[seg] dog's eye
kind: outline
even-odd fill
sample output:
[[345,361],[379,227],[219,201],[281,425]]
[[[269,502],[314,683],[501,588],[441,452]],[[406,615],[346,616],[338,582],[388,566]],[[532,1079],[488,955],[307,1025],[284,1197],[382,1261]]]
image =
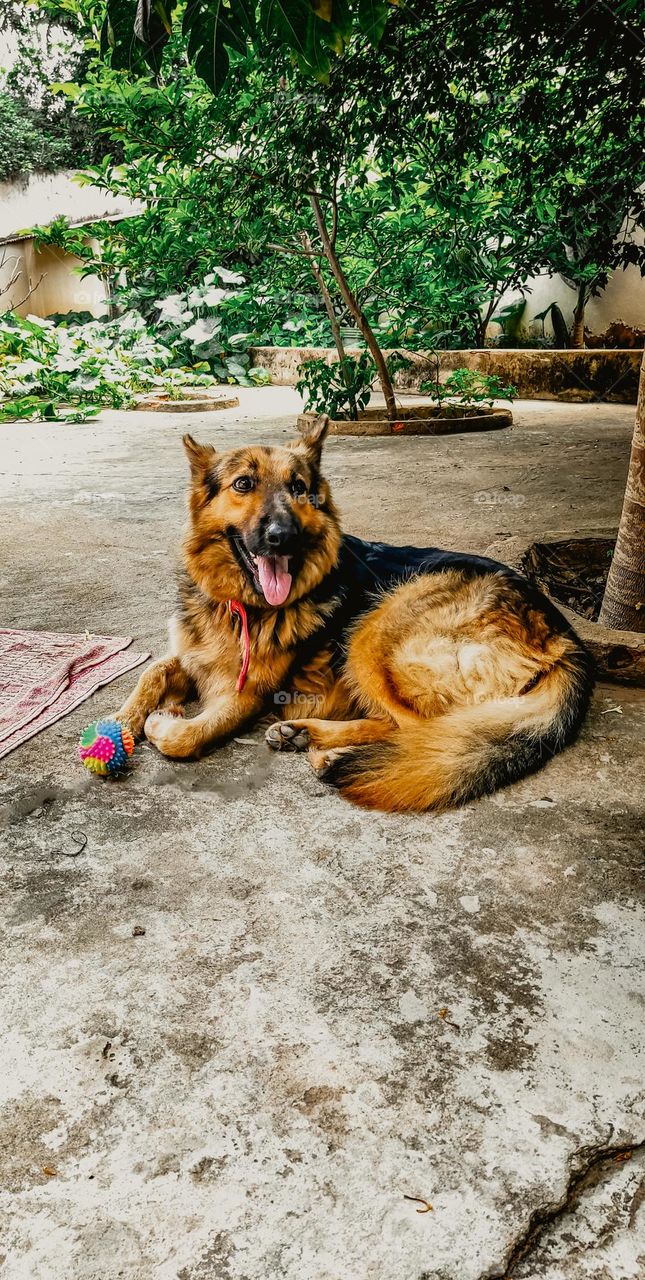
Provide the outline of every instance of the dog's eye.
[[307,491],[307,484],[299,477],[294,477],[290,484],[290,489],[293,496],[296,497],[303,496]]
[[238,493],[248,493],[252,491],[255,486],[255,482],[251,476],[244,475],[235,479],[231,487]]

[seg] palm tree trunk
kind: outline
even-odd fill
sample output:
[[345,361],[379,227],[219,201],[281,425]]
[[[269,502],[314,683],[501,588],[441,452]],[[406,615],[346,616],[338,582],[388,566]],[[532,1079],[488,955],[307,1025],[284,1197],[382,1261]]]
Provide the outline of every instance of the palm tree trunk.
[[387,414],[390,421],[395,421],[397,417],[395,394],[384,356],[368,321],[350,288],[341,266],[330,238],[317,194],[309,192],[310,200],[324,252],[346,306],[356,321],[374,361],[379,377],[383,394],[386,402]]
[[586,296],[586,286],[583,284],[579,286],[576,306],[573,313],[573,323],[571,335],[571,345],[572,349],[584,349],[584,331]]
[[641,367],[638,401],[628,476],[618,536],[605,590],[599,621],[606,626],[645,633],[645,357]]

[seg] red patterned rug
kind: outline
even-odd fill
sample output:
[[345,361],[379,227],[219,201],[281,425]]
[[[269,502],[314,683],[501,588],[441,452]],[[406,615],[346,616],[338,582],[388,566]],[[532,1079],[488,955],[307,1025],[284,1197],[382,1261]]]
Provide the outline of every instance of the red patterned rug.
[[51,633],[43,631],[0,630],[0,758],[69,713],[98,689],[144,662],[151,655],[131,652],[132,638]]

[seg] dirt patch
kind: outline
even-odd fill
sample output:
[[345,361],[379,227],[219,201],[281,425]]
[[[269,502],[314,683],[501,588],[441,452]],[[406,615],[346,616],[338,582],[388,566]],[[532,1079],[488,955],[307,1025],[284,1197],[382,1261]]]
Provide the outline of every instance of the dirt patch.
[[578,615],[592,621],[597,621],[601,607],[615,540],[611,538],[564,539],[556,543],[533,543],[526,554],[524,569],[527,574],[556,601],[575,611]]

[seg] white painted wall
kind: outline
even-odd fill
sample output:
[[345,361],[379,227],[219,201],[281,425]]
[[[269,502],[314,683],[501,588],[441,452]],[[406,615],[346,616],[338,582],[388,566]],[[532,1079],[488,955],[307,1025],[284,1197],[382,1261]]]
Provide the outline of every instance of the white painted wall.
[[86,310],[97,316],[105,315],[107,308],[105,291],[102,281],[96,276],[81,278],[77,270],[81,265],[78,259],[55,246],[45,246],[38,252],[31,237],[9,240],[30,228],[46,226],[62,215],[72,224],[92,219],[125,217],[141,211],[143,205],[107,193],[94,186],[81,186],[75,181],[73,172],[60,172],[55,174],[35,174],[23,182],[0,184],[0,241],[9,239],[8,243],[0,244],[0,313],[13,308],[23,315],[31,313],[40,316],[72,310]]
[[[613,321],[621,320],[628,325],[645,328],[645,282],[636,266],[630,265],[626,269],[614,272],[609,281],[607,288],[596,298],[590,300],[585,312],[585,325],[594,334],[602,334]],[[546,309],[553,301],[558,303],[570,326],[577,295],[559,276],[550,276],[545,273],[529,281],[526,293],[526,307],[521,320],[522,327],[537,336],[542,332],[541,322],[534,320],[535,315]],[[519,298],[518,292],[508,292],[502,299],[500,307]],[[490,325],[489,336],[494,336],[501,331],[498,325]],[[546,333],[550,336],[553,332],[549,317],[546,323]]]
[[40,252],[36,251],[33,240],[27,239],[0,247],[0,313],[12,309],[23,316],[30,314],[45,317],[53,313],[72,311],[88,311],[96,317],[107,315],[107,300],[103,283],[97,275],[81,278],[76,269],[82,265],[80,260],[56,246],[45,246]]
[[21,183],[0,183],[0,240],[16,235],[28,228],[46,226],[61,215],[73,223],[103,217],[127,216],[142,210],[142,205],[121,196],[114,196],[94,186],[81,186],[74,179],[74,171],[63,171],[53,174],[34,174]]

